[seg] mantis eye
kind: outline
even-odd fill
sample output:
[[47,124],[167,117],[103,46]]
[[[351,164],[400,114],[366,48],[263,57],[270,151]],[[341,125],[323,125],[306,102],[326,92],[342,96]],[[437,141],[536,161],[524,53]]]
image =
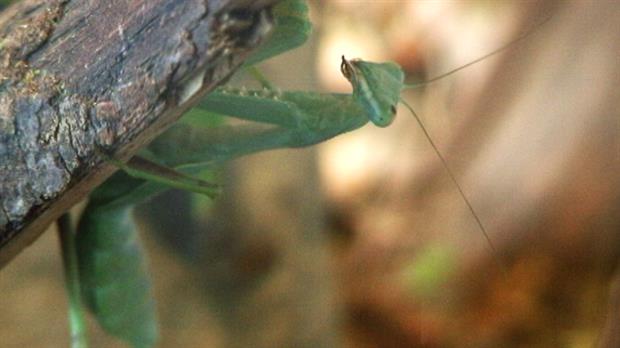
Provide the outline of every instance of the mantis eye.
[[393,105],[391,105],[390,110],[393,115],[396,114],[397,110],[395,106]]

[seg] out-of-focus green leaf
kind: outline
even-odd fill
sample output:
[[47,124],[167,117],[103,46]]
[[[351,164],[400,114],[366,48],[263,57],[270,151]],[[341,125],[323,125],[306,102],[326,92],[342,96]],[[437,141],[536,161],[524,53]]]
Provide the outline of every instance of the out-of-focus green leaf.
[[0,10],[4,7],[5,7],[12,3],[15,0],[0,0]]
[[425,296],[431,296],[438,293],[438,289],[452,274],[455,268],[454,248],[440,245],[434,245],[421,250],[407,266],[403,269],[403,275],[406,286],[418,295]]

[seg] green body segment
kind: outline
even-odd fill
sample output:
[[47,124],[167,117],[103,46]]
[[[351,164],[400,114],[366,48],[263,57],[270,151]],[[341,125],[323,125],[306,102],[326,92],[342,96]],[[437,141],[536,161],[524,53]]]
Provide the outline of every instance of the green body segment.
[[341,69],[343,74],[350,82],[353,88],[353,98],[362,105],[368,117],[376,126],[385,127],[392,123],[396,115],[396,107],[400,99],[400,94],[404,85],[404,74],[400,66],[392,62],[380,63],[369,62],[357,59],[351,60],[346,60],[343,55]]
[[83,297],[89,309],[107,332],[128,342],[134,347],[154,347],[158,337],[155,309],[149,278],[135,225],[131,216],[132,205],[112,210],[101,211],[96,205],[89,204],[83,213],[79,222],[76,240],[81,288]]

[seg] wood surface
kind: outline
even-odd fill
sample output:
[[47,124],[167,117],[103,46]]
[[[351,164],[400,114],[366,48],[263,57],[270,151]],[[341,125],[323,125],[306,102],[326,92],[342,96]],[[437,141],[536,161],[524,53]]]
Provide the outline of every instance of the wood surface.
[[277,0],[110,0],[104,1],[24,0],[0,12],[0,268],[42,233],[50,223],[79,201],[117,169],[103,160],[104,154],[126,160],[172,123],[207,92],[227,79],[268,33],[272,25],[269,7]]

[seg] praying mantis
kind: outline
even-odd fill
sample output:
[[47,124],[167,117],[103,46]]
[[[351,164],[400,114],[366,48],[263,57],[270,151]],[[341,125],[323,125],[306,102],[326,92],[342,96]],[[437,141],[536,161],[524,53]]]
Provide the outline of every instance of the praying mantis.
[[[246,62],[246,66],[257,78],[263,88],[256,90],[221,87],[205,97],[194,111],[152,143],[127,164],[109,158],[110,162],[122,169],[91,193],[88,203],[80,218],[75,241],[80,290],[78,294],[105,330],[137,347],[152,347],[157,339],[155,307],[149,280],[131,213],[133,205],[170,187],[175,187],[200,193],[214,199],[218,194],[219,187],[194,176],[205,169],[241,156],[265,150],[311,146],[347,132],[354,131],[370,122],[379,127],[388,127],[396,116],[396,106],[400,101],[411,111],[472,213],[491,248],[493,247],[483,226],[466,196],[413,109],[400,98],[402,90],[413,86],[404,85],[404,74],[399,65],[390,62],[378,63],[341,57],[341,72],[354,88],[352,94],[326,93],[303,91],[281,91],[273,87],[253,66],[259,62],[301,45],[309,35],[310,28],[305,1],[298,0],[284,0],[273,9],[276,23],[272,37]],[[245,125],[213,127],[209,119],[229,116],[266,125],[260,128]],[[435,80],[462,69],[504,49],[507,45],[468,64],[431,80]],[[77,336],[85,330],[77,315],[75,319]],[[70,306],[80,306],[80,301],[73,301]]]

